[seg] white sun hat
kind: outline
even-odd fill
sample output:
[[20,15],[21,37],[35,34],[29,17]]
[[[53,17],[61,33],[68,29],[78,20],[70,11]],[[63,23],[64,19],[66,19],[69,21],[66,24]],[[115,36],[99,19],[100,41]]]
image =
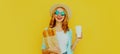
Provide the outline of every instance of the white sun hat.
[[71,11],[66,5],[62,4],[57,4],[53,5],[50,9],[50,16],[52,16],[52,12],[55,8],[60,7],[61,7],[65,8],[68,14],[68,18],[71,18]]

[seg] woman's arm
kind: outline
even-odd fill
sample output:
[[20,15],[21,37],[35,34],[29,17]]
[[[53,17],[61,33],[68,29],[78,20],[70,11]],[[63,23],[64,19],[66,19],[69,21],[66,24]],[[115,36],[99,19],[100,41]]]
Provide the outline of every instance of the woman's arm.
[[73,52],[74,50],[76,47],[76,46],[78,43],[80,39],[76,39],[71,48],[72,48]]
[[78,38],[78,36],[76,39],[71,48],[72,48],[73,52],[76,47],[78,43],[82,38],[82,34],[81,37]]
[[48,54],[52,53],[56,54],[60,54],[60,50],[56,49],[43,49],[42,52],[42,54]]
[[42,49],[42,54],[49,54],[50,52],[46,49]]

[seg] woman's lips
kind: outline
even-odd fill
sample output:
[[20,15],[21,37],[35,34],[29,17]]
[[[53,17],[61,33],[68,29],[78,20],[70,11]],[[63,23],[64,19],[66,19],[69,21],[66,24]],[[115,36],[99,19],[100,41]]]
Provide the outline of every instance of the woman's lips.
[[61,20],[63,18],[61,17],[57,17],[58,20]]

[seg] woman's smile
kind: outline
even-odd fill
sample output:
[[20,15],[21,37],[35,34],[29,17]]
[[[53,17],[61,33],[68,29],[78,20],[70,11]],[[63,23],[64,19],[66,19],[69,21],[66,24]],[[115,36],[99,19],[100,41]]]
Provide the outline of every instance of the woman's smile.
[[60,20],[62,19],[62,16],[57,16],[57,19]]

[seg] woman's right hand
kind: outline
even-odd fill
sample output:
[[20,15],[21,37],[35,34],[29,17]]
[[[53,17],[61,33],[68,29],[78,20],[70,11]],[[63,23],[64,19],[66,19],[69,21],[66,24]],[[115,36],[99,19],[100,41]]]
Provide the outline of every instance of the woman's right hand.
[[50,48],[47,50],[51,52],[50,53],[60,54],[60,49],[56,48]]

